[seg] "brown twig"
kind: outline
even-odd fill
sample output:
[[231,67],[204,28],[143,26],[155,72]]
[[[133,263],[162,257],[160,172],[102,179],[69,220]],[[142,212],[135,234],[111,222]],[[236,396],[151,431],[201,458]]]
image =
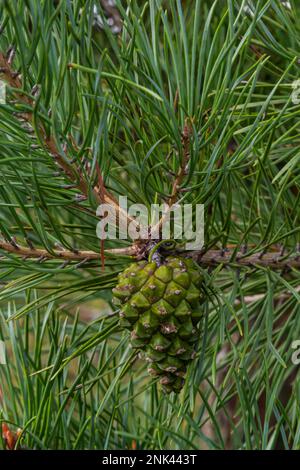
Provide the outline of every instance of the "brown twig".
[[[75,184],[77,188],[84,196],[89,197],[89,187],[88,183],[83,177],[81,173],[75,168],[75,162],[68,161],[68,158],[60,153],[54,138],[55,137],[47,135],[45,128],[40,123],[39,127],[39,131],[42,138],[45,149],[49,152],[56,162],[58,166],[62,169],[67,177]],[[18,95],[18,102],[30,107],[34,108],[35,104],[34,97],[30,98],[23,92],[22,85],[21,76],[13,70],[9,57],[1,53],[0,54],[0,74],[8,84],[10,87],[14,88],[14,92]],[[133,219],[129,218],[125,212],[119,207],[118,203],[112,195],[104,188],[100,188],[98,184],[91,190],[95,200],[98,204],[104,203],[109,204],[114,207],[118,215],[126,218],[128,223],[133,221]],[[16,114],[17,118],[28,123],[30,125],[32,125],[33,119],[33,111],[26,111],[26,112]]]
[[[88,184],[79,173],[77,174],[73,166],[59,151],[53,136],[48,136],[42,124],[39,125],[39,130],[42,137],[45,148],[52,156],[58,165],[63,169],[65,173],[71,181],[75,182],[79,190],[86,196],[88,196]],[[22,84],[20,76],[12,68],[7,57],[0,52],[0,72],[4,79],[15,91],[18,95],[18,102],[33,107],[35,106],[34,98],[30,98],[22,92]],[[32,126],[33,118],[33,111],[28,111],[25,113],[15,115]],[[100,202],[100,198],[98,190],[94,188],[94,193],[96,200]]]
[[[64,173],[87,199],[89,195],[89,184],[83,177],[81,173],[76,166],[76,162],[68,161],[67,157],[63,156],[60,152],[53,136],[47,136],[46,132],[43,126],[40,124],[39,129],[40,133],[43,138],[43,144],[47,151],[52,155],[58,166],[62,169]],[[20,102],[28,106],[34,107],[34,99],[29,97],[22,92],[22,84],[20,75],[15,72],[14,71],[7,57],[0,53],[0,73],[11,87],[18,91],[18,98]],[[118,202],[108,190],[103,186],[98,184],[91,190],[97,204],[108,204],[115,209],[117,220],[123,219],[127,224],[131,223],[136,224],[138,223],[124,211],[124,209],[119,206]],[[31,125],[33,118],[33,112],[31,111],[24,113],[18,113],[16,116]]]
[[179,169],[172,186],[171,194],[168,200],[167,205],[169,209],[160,219],[159,222],[150,230],[154,234],[159,233],[167,217],[169,211],[176,202],[181,188],[180,188],[187,170],[187,167],[190,155],[190,142],[192,129],[188,118],[186,118],[184,127],[182,133],[181,139],[182,147],[182,161],[180,165]]
[[[6,241],[0,240],[0,249],[8,253],[15,254],[21,257],[31,259],[57,259],[73,261],[83,261],[100,260],[102,254],[92,251],[84,251],[54,250],[51,253],[44,249],[25,247],[27,246],[21,246],[15,243],[13,244]],[[109,249],[105,250],[105,254],[118,255],[123,255],[134,256],[136,253],[136,248],[133,246],[123,248]]]
[[[300,268],[300,257],[298,253],[287,256],[282,256],[282,252],[278,251],[274,251],[266,252],[262,257],[260,252],[249,255],[239,252],[233,257],[234,250],[229,250],[224,252],[219,250],[209,250],[205,253],[197,251],[189,253],[182,253],[183,256],[187,256],[192,258],[200,265],[204,267],[215,266],[222,264],[225,266],[230,265],[235,265],[239,267],[256,267],[254,266],[269,267],[275,269],[296,268]],[[84,261],[99,260],[102,254],[91,251],[80,251],[54,250],[50,253],[44,249],[35,249],[28,247],[18,245],[16,242],[10,243],[6,241],[0,240],[0,250],[30,259],[57,259],[73,261]],[[134,258],[139,254],[136,244],[128,247],[111,249],[105,250],[105,254],[110,255],[126,255]]]
[[186,174],[186,168],[189,160],[190,154],[190,144],[191,132],[192,130],[188,119],[186,119],[182,134],[181,143],[182,141],[182,148],[183,156],[181,164],[178,172],[173,184],[172,189],[171,195],[168,201],[168,206],[170,207],[175,204],[177,199],[181,184]]

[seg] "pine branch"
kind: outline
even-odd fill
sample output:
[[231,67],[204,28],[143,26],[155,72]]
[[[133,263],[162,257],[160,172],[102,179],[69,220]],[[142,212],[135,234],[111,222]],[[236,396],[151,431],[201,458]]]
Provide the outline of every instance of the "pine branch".
[[[63,170],[65,174],[76,186],[86,198],[89,196],[89,187],[88,183],[83,177],[81,173],[74,167],[74,163],[67,161],[65,157],[60,153],[54,138],[52,135],[48,136],[44,127],[40,123],[39,130],[43,139],[43,143],[47,151],[52,155],[59,167]],[[0,53],[0,74],[8,84],[18,95],[19,102],[25,105],[34,108],[35,103],[33,98],[31,98],[24,94],[22,90],[22,86],[21,75],[13,70],[12,65],[15,52],[12,48],[6,55]],[[135,222],[120,207],[118,203],[112,195],[108,192],[104,186],[97,185],[93,188],[92,192],[97,203],[100,204],[104,203],[109,204],[114,207],[119,217],[125,217],[128,222]],[[24,113],[18,113],[17,116],[20,120],[25,121],[32,125],[33,119],[33,111],[28,111]],[[32,89],[32,94],[36,93]]]
[[[5,341],[8,363],[0,368],[0,423],[5,423],[0,448],[59,449],[158,449],[163,448],[194,449],[298,449],[300,445],[298,397],[298,358],[293,345],[299,338],[299,151],[299,94],[291,86],[298,75],[298,8],[295,2],[276,0],[268,2],[241,1],[213,2],[206,0],[166,2],[143,2],[100,0],[77,2],[52,0],[36,8],[37,1],[15,2],[4,1],[0,3],[0,52],[12,43],[23,61],[13,62],[14,48],[1,58],[0,78],[8,83],[10,101],[2,107],[1,137],[0,230],[1,301],[0,306],[0,340]],[[146,377],[145,364],[138,360],[133,364],[127,336],[117,328],[117,311],[110,315],[107,291],[113,287],[120,264],[121,255],[130,255],[129,263],[146,257],[155,241],[110,242],[110,266],[104,276],[92,276],[77,268],[100,265],[101,256],[95,232],[95,202],[118,205],[110,193],[127,195],[131,203],[175,202],[183,200],[205,204],[207,237],[203,251],[167,251],[191,258],[213,273],[215,296],[205,304],[198,353],[181,397],[163,396]],[[139,420],[145,429],[160,428],[160,433],[134,433]],[[138,401],[144,405],[133,414],[126,411]],[[107,194],[102,179],[101,172],[107,177]],[[124,32],[118,36],[116,28],[124,24]],[[53,111],[50,119],[43,112],[50,107]],[[169,159],[177,144],[178,155]],[[101,420],[96,430],[89,424]],[[82,208],[75,201],[87,200]],[[101,166],[97,182],[97,161]],[[190,413],[181,404],[189,403]]]
[[188,118],[186,118],[181,137],[182,149],[182,161],[172,186],[172,191],[167,203],[168,207],[168,211],[161,217],[157,224],[151,229],[152,233],[156,233],[161,231],[163,225],[168,215],[168,213],[172,207],[176,202],[179,194],[184,177],[186,174],[187,166],[189,161],[190,153],[190,141],[192,129]]
[[[186,253],[186,256],[193,258],[198,264],[205,267],[216,266],[221,264],[225,265],[235,265],[241,268],[246,267],[256,267],[254,266],[268,267],[274,269],[279,269],[300,268],[300,254],[298,253],[283,255],[282,251],[259,252],[249,255],[240,251],[236,253],[234,249],[228,249],[227,251],[221,250],[196,251],[191,253]],[[59,259],[73,261],[84,261],[99,260],[102,254],[92,251],[83,251],[53,250],[52,254],[43,249],[35,249],[19,245],[15,242],[9,243],[5,241],[0,241],[0,249],[5,251],[25,258],[40,259]],[[105,254],[118,255],[125,255],[135,257],[138,255],[138,249],[136,245],[123,248],[117,248],[105,250]]]
[[[31,248],[19,245],[14,241],[10,243],[2,240],[0,240],[0,249],[5,251],[9,253],[15,254],[19,256],[24,258],[37,259],[59,259],[71,261],[81,261],[98,260],[101,258],[101,254],[93,251],[83,251],[55,250],[51,253],[44,249],[39,249]],[[135,246],[130,246],[132,247],[118,248],[105,250],[105,254],[124,255],[130,256],[135,255],[136,251]]]
[[173,184],[172,191],[171,195],[168,202],[169,207],[175,204],[180,190],[180,187],[186,174],[186,172],[190,154],[190,141],[192,129],[190,124],[186,118],[181,138],[183,156],[181,165],[178,172]]

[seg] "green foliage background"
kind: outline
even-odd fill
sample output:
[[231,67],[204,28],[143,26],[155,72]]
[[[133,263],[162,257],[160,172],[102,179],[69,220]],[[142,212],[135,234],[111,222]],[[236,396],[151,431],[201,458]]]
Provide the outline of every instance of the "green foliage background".
[[[127,195],[131,203],[161,202],[170,196],[173,175],[178,171],[182,157],[181,133],[187,117],[193,124],[193,133],[190,160],[179,201],[206,204],[206,247],[247,246],[249,254],[281,246],[287,254],[299,252],[299,196],[300,174],[299,129],[300,105],[292,99],[293,82],[299,78],[300,6],[297,1],[262,0],[116,1],[124,24],[120,35],[113,34],[107,23],[101,31],[94,26],[93,6],[100,2],[77,0],[45,1],[29,0],[1,0],[0,5],[0,54],[12,45],[17,49],[13,69],[21,73],[25,97],[38,85],[33,107],[23,105],[17,90],[7,89],[7,103],[0,105],[0,228],[3,239],[44,249],[87,250],[98,252],[96,201],[92,190],[97,181],[97,163],[101,169],[106,188],[116,196]],[[215,268],[208,273],[216,296],[206,303],[207,314],[197,357],[191,367],[181,396],[162,396],[147,374],[145,365],[128,346],[128,335],[118,330],[116,315],[111,315],[111,288],[129,259],[122,256],[107,256],[105,273],[98,261],[62,263],[60,259],[34,261],[0,250],[0,336],[7,345],[8,365],[0,365],[0,419],[14,428],[22,428],[21,446],[36,449],[165,449],[253,449],[300,448],[299,374],[291,359],[293,341],[300,339],[298,271],[279,272],[266,267],[241,268],[233,261],[229,269]],[[62,157],[72,166],[75,177],[71,180],[50,155],[40,131],[41,124],[53,138]],[[81,174],[88,186],[87,199],[82,199],[76,185]],[[33,112],[33,130],[20,120],[20,113]],[[105,247],[125,247],[129,241],[110,242]]]

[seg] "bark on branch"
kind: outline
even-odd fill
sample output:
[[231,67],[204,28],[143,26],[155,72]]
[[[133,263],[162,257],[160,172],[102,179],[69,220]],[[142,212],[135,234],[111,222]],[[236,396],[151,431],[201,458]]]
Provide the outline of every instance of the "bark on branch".
[[[234,249],[227,250],[229,251],[213,250],[209,250],[203,253],[198,251],[182,253],[183,256],[187,256],[192,258],[201,266],[205,267],[216,266],[222,263],[224,266],[251,267],[268,267],[281,270],[293,268],[297,269],[300,268],[300,254],[296,253],[283,256],[281,251],[275,251],[263,253],[256,253],[248,255],[241,252],[234,253]],[[56,259],[81,262],[79,261],[85,261],[99,260],[102,254],[92,251],[80,251],[54,250],[50,253],[44,249],[34,249],[27,247],[18,245],[16,242],[10,243],[6,241],[0,240],[0,250],[9,253],[30,259],[42,259],[47,260]],[[134,258],[138,253],[137,247],[133,245],[128,247],[104,250],[106,255],[126,255]]]
[[[76,166],[76,163],[61,153],[53,136],[47,134],[41,122],[39,125],[39,131],[42,138],[44,147],[54,159],[59,167],[63,170],[65,174],[69,179],[85,197],[89,198],[89,185],[81,173]],[[0,74],[8,85],[15,90],[13,91],[17,96],[18,102],[31,107],[32,111],[21,112],[16,114],[16,117],[32,125],[33,121],[33,111],[35,104],[34,96],[31,97],[24,93],[22,86],[22,82],[20,74],[12,69],[13,51],[11,53],[7,55],[0,53]],[[104,203],[112,205],[120,216],[127,217],[119,206],[117,201],[115,199],[104,187],[102,188],[97,185],[91,190],[95,200],[99,204]],[[34,91],[32,91],[32,95],[34,95]],[[128,221],[131,222],[130,218]]]

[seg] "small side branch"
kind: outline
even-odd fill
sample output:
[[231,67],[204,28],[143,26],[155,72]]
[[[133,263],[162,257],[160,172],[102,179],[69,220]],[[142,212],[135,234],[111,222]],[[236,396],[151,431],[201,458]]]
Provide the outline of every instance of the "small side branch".
[[[187,166],[189,161],[190,155],[190,150],[192,129],[188,118],[186,118],[184,126],[181,137],[182,151],[182,161],[172,186],[172,191],[167,203],[169,210],[176,202],[185,176],[187,171]],[[152,233],[160,232],[166,219],[168,215],[167,211],[160,219],[156,226],[151,229]]]
[[[75,163],[61,154],[53,136],[48,136],[42,124],[40,124],[38,129],[43,140],[43,144],[45,148],[53,158],[57,164],[63,171],[66,176],[87,199],[89,195],[89,184],[83,177],[80,171],[76,168]],[[12,67],[12,60],[10,60],[11,54],[5,55],[0,52],[0,75],[10,87],[14,89],[14,92],[17,96],[18,102],[30,107],[33,109],[35,105],[34,95],[36,92],[32,90],[32,97],[26,95],[23,91],[22,86],[22,82],[20,74],[14,71]],[[105,187],[100,188],[100,185],[96,185],[92,190],[93,196],[98,204],[104,203],[109,204],[114,207],[119,217],[124,217],[128,218],[128,223],[132,221],[119,206],[118,203],[111,194],[107,191]],[[16,114],[22,121],[26,121],[30,125],[32,125],[33,117],[33,111],[28,110],[24,113]]]
[[[59,250],[55,250],[51,253],[44,249],[35,249],[23,246],[17,245],[16,243],[12,244],[6,241],[0,240],[0,249],[8,253],[14,254],[19,256],[23,258],[32,259],[38,259],[49,260],[53,259],[70,261],[85,261],[100,260],[101,254],[91,251],[77,251]],[[130,256],[134,256],[136,254],[136,250],[134,246],[129,247],[112,249],[105,250],[105,254]]]
[[168,202],[168,206],[170,207],[176,203],[180,189],[180,187],[186,174],[188,164],[190,156],[190,143],[191,135],[192,131],[191,126],[187,119],[186,119],[181,138],[183,158],[180,167],[173,184],[172,188],[172,192]]

